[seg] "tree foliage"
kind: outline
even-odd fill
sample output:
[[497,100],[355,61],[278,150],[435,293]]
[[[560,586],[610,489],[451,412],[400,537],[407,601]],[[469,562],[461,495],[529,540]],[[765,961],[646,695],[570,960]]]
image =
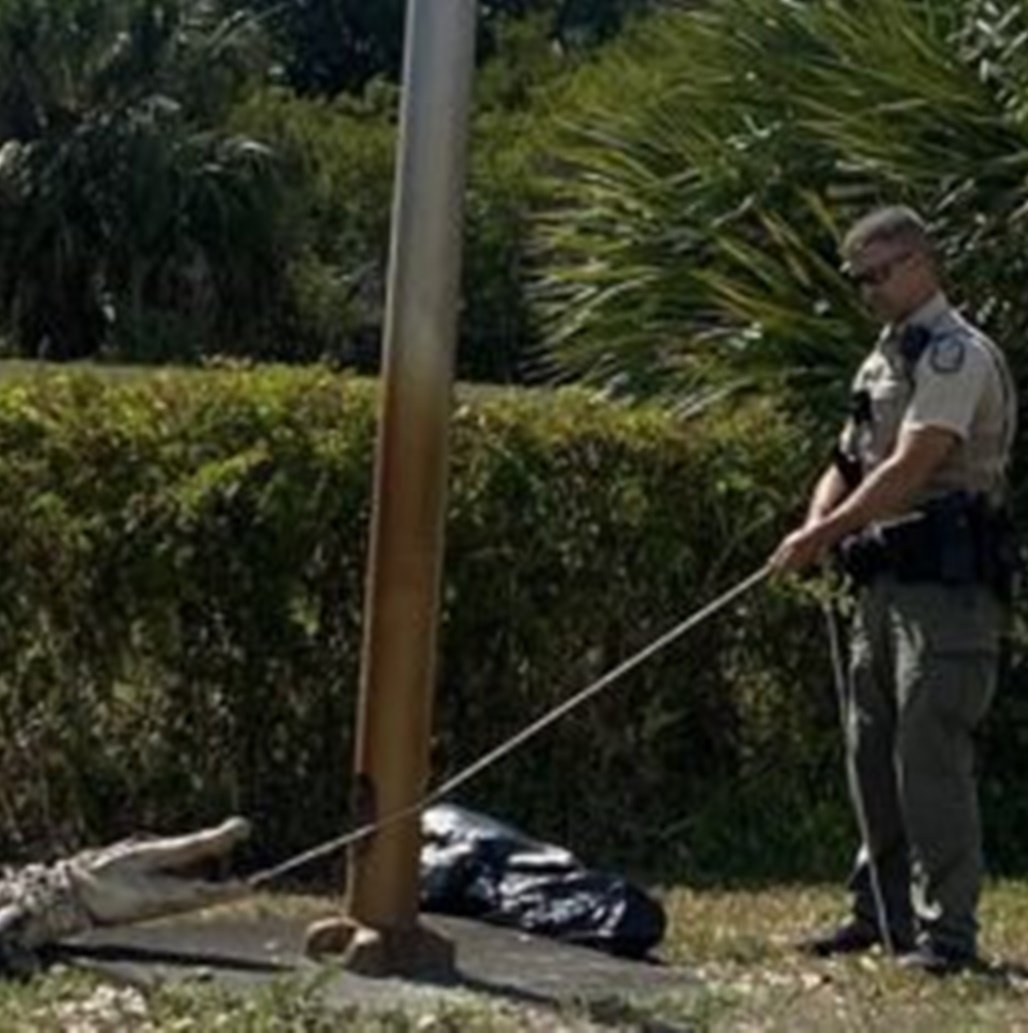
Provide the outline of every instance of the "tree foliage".
[[[289,0],[246,0],[267,24],[278,42],[285,81],[301,95],[334,96],[342,92],[358,93],[376,76],[398,82],[402,65],[405,0]],[[479,55],[484,60],[499,52],[501,27],[513,19],[539,15],[546,21],[548,36],[564,47],[593,46],[618,33],[628,15],[653,7],[657,0],[479,0]]]
[[[288,208],[279,244],[287,266],[287,291],[279,310],[278,333],[293,357],[329,359],[366,370],[376,369],[383,324],[399,90],[381,79],[369,85],[360,98],[344,96],[318,102],[279,88],[254,92],[236,111],[233,123],[240,133],[266,140],[279,157]],[[460,378],[509,383],[523,380],[526,343],[533,333],[525,293],[533,212],[544,205],[543,180],[539,174],[555,124],[558,93],[575,63],[549,46],[546,20],[535,15],[503,26],[500,49],[476,78],[466,205],[463,299],[457,357]]]
[[227,134],[221,126],[232,103],[262,65],[262,50],[251,21],[206,0],[4,0],[0,12],[0,298],[13,344],[20,352],[75,359],[107,347],[123,355],[156,357],[199,348],[215,334],[247,340],[273,292],[276,186],[271,153],[256,140]]
[[[0,0],[0,45],[6,57],[0,76],[0,142],[0,318],[10,351],[61,359],[109,352],[123,358],[184,360],[215,350],[286,359],[327,358],[374,368],[381,335],[399,88],[381,75],[382,60],[372,60],[360,96],[344,93],[330,101],[300,96],[288,87],[267,85],[275,70],[265,31],[290,19],[337,56],[348,54],[324,18],[342,18],[348,9],[310,3],[235,10],[228,0],[72,0]],[[531,334],[523,288],[530,214],[540,196],[537,171],[551,119],[547,98],[551,85],[569,74],[577,60],[551,44],[552,12],[537,4],[495,4],[483,13],[493,47],[476,82],[460,371],[465,377],[518,380],[525,342]],[[354,9],[353,37],[387,33],[388,4]]]
[[714,0],[643,26],[635,39],[598,68],[575,129],[557,149],[554,213],[541,235],[546,254],[537,295],[551,345],[568,370],[634,393],[676,393],[757,376],[765,383],[844,384],[867,340],[865,319],[837,268],[836,245],[848,221],[878,202],[908,201],[929,218],[953,277],[954,293],[1023,360],[1028,308],[1023,286],[1028,276],[1028,7],[981,0],[868,0],[862,3],[783,4],[776,0]]
[[258,13],[277,42],[284,79],[291,88],[304,95],[333,96],[341,92],[357,93],[372,79],[379,76],[398,81],[402,61],[405,0],[294,0],[284,3],[279,0],[248,0],[250,7]]
[[277,243],[285,268],[284,290],[276,314],[276,335],[290,356],[302,359],[323,359],[364,368],[375,367],[380,339],[387,267],[395,147],[397,90],[381,82],[360,101],[343,98],[333,103],[308,101],[280,88],[253,92],[235,112],[233,123],[242,135],[263,138],[277,155],[285,203]]

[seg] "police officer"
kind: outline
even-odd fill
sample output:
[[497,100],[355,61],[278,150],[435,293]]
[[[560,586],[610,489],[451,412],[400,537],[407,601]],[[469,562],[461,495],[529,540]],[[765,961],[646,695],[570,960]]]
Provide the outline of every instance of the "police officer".
[[980,835],[971,738],[994,693],[1003,611],[1005,549],[1000,516],[1004,501],[1005,473],[1015,427],[1017,401],[1005,359],[995,344],[951,307],[940,287],[938,271],[924,222],[908,207],[888,207],[859,220],[841,246],[845,269],[884,328],[855,378],[852,409],[833,459],[815,486],[804,523],[781,541],[769,563],[778,574],[813,566],[833,550],[849,557],[857,587],[845,713],[848,772],[864,842],[851,881],[852,913],[846,924],[805,944],[817,955],[859,951],[884,942],[901,954],[903,965],[939,974],[965,968],[976,959],[976,911],[981,879]]

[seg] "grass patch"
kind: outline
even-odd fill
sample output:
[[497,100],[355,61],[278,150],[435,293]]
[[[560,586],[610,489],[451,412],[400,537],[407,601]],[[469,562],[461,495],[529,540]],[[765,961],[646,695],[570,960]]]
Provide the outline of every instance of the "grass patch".
[[[803,934],[837,920],[846,901],[837,887],[780,887],[746,891],[675,888],[664,893],[671,923],[663,955],[699,976],[702,986],[666,996],[628,999],[613,993],[608,1000],[547,1010],[469,994],[459,1000],[382,1010],[326,1013],[319,1004],[319,983],[279,982],[243,1000],[206,985],[168,986],[146,996],[133,989],[106,985],[92,977],[60,967],[26,984],[0,983],[0,1029],[5,1033],[283,1033],[326,1033],[342,1030],[394,1033],[569,1033],[601,1029],[707,1033],[742,1031],[833,1033],[902,1030],[906,1033],[1028,1032],[1028,905],[1028,881],[990,883],[982,903],[982,948],[990,970],[943,980],[907,973],[879,952],[844,960],[814,961],[797,954],[793,945]],[[300,899],[283,902],[287,914],[317,914],[322,905]],[[266,899],[247,906],[263,911],[270,905]]]
[[1028,1031],[1028,919],[1028,882],[991,883],[984,897],[982,909],[982,952],[989,964],[989,971],[941,980],[904,971],[878,950],[862,957],[823,961],[806,958],[795,950],[796,942],[811,931],[834,924],[845,912],[845,898],[836,887],[795,887],[723,892],[676,889],[666,895],[673,931],[668,942],[668,959],[694,969],[705,985],[706,1015],[698,1017],[695,1000],[680,1005],[672,999],[648,1003],[647,1012],[651,1020],[686,1021],[701,1029],[829,1033],[902,1030],[906,1033],[965,1033],[969,1031]]

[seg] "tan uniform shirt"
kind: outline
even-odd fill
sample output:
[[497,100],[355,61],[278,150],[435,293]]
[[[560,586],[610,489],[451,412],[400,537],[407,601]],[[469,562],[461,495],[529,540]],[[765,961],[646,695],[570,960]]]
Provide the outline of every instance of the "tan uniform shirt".
[[[952,309],[940,292],[910,316],[904,324],[886,327],[870,355],[861,366],[853,382],[855,413],[844,429],[840,443],[843,453],[857,459],[865,476],[892,453],[901,427],[938,427],[951,431],[959,440],[912,506],[958,489],[987,494],[995,502],[1001,501],[1005,492],[1005,471],[1016,427],[1017,407],[1013,382],[1003,354],[992,341]],[[927,331],[927,343],[917,357],[903,355],[904,333],[913,326]]]

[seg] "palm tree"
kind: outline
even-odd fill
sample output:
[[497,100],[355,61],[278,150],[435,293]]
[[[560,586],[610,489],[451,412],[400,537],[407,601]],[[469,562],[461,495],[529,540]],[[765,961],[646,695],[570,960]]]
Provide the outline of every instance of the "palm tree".
[[187,337],[196,348],[220,332],[250,330],[271,295],[276,267],[271,228],[275,210],[275,178],[270,152],[254,140],[232,138],[217,128],[231,100],[259,64],[260,54],[248,21],[207,0],[0,0],[0,312],[20,352],[67,359],[92,354],[105,345],[129,355],[182,346]]
[[803,386],[800,401],[830,398],[823,385],[844,385],[867,340],[865,318],[836,268],[838,235],[850,220],[876,202],[903,200],[921,209],[933,224],[962,299],[1015,351],[1015,360],[1027,361],[1028,283],[1028,6],[977,0],[825,0],[814,4],[775,0],[711,0],[702,6],[644,23],[626,45],[578,83],[580,113],[556,158],[558,203],[540,228],[540,273],[534,296],[552,353],[562,369],[634,394],[680,396],[739,382]]

